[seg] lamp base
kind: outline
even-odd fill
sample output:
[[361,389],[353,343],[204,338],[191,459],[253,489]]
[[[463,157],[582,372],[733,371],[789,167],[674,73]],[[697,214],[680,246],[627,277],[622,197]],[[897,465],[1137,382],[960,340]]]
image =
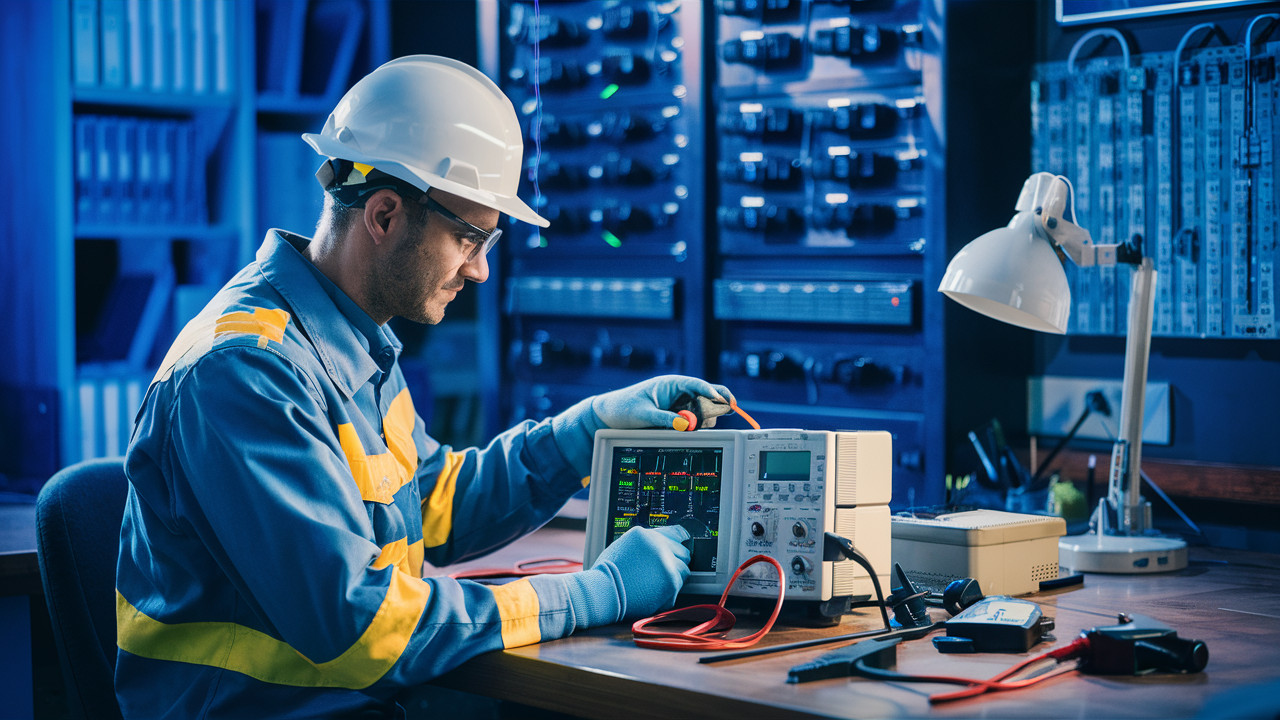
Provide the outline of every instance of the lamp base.
[[1062,537],[1059,541],[1059,565],[1080,572],[1136,574],[1175,571],[1187,567],[1187,546],[1183,539],[1153,536],[1134,536],[1087,533],[1080,535]]

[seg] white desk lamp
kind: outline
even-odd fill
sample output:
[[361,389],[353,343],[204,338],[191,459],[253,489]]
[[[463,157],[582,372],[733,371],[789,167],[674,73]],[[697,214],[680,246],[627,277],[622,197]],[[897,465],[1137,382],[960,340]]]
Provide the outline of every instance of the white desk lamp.
[[1037,331],[1065,334],[1070,310],[1070,289],[1059,253],[1064,253],[1081,268],[1127,264],[1134,266],[1130,296],[1119,437],[1113,447],[1107,496],[1100,501],[1089,533],[1059,539],[1060,564],[1073,570],[1089,572],[1136,573],[1171,571],[1187,566],[1187,549],[1184,540],[1158,535],[1152,527],[1151,506],[1140,493],[1142,428],[1156,277],[1152,261],[1126,245],[1095,245],[1088,231],[1063,217],[1073,199],[1067,179],[1042,172],[1033,175],[1025,182],[1009,225],[986,233],[969,243],[950,261],[938,291],[963,305],[998,320]]

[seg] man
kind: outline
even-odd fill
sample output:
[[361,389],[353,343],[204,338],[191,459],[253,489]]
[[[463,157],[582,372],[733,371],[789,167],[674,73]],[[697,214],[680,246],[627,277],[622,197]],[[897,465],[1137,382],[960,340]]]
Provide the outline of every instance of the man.
[[482,449],[454,450],[428,438],[396,362],[401,346],[385,323],[394,315],[434,324],[466,281],[484,282],[501,213],[545,227],[547,223],[516,196],[522,156],[521,130],[510,102],[491,81],[463,63],[427,55],[391,61],[354,85],[318,133],[303,136],[327,160],[317,175],[328,193],[314,240],[271,230],[257,255],[178,336],[148,391],[125,463],[130,482],[117,577],[117,693],[125,718],[395,717],[403,714],[392,698],[399,689],[428,680],[480,652],[561,637],[575,630],[649,615],[671,606],[689,570],[682,528],[636,529],[613,543],[592,569],[492,586],[421,575],[424,557],[439,566],[489,552],[542,525],[586,481],[594,431],[603,427],[684,427],[668,407],[682,393],[728,398],[728,390],[694,378],[667,376],[587,399],[545,422],[522,422]]

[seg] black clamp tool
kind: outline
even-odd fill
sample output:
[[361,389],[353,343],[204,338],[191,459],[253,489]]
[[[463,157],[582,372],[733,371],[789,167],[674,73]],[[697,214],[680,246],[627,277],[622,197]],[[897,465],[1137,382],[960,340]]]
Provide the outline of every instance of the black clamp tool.
[[[788,671],[787,683],[801,683],[819,680],[865,674],[868,669],[886,670],[896,665],[896,645],[905,637],[899,636],[867,639],[847,647],[827,653],[811,662],[795,666]],[[908,628],[914,636],[922,635],[932,628]]]
[[1203,641],[1180,638],[1175,631],[1146,616],[1120,613],[1117,625],[1093,628],[1082,632],[1081,637],[1087,644],[1087,648],[1081,655],[1081,671],[1094,674],[1139,675],[1155,672],[1195,673],[1204,669],[1208,661],[1208,649]]

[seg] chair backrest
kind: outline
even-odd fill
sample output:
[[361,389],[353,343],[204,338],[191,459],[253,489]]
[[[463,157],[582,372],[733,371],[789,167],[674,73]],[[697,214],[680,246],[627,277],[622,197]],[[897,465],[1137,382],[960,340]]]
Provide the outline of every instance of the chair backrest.
[[121,524],[129,486],[121,459],[85,461],[59,471],[41,488],[36,505],[37,550],[43,587],[67,687],[69,710],[74,716],[89,718],[121,718],[114,692],[114,669],[116,657],[115,578]]

